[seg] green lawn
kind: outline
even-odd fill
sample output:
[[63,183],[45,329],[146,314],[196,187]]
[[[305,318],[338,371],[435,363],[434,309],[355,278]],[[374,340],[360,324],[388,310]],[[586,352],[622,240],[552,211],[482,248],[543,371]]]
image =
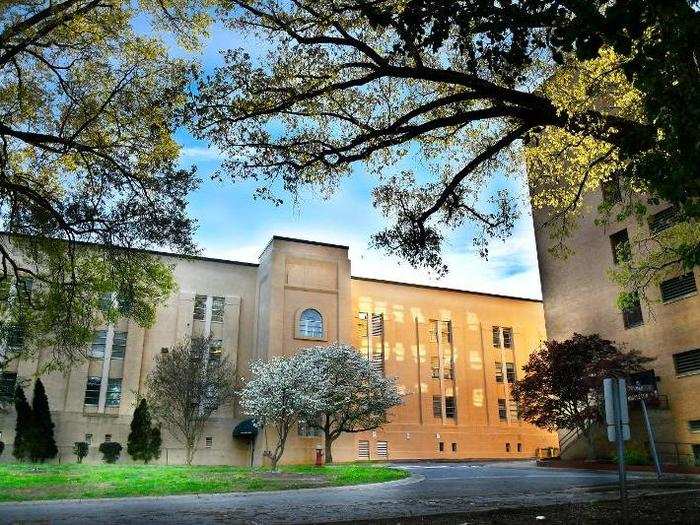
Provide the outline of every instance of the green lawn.
[[0,468],[0,501],[13,501],[70,498],[90,498],[246,491],[279,490],[299,488],[350,485],[396,480],[409,476],[406,471],[378,465],[366,464],[345,464],[317,467],[308,465],[280,467],[280,472],[274,473],[267,469],[221,466],[106,465],[68,464],[64,465],[32,464],[2,464]]

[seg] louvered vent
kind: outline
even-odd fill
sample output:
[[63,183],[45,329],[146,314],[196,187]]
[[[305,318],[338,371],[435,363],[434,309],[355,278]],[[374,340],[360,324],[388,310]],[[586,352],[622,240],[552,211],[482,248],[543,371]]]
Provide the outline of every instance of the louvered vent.
[[697,349],[673,355],[674,363],[677,374],[683,374],[693,372],[700,372],[700,349]]
[[369,460],[370,456],[369,441],[365,440],[359,440],[358,443],[358,459],[365,460]]
[[677,221],[677,212],[676,208],[672,206],[651,216],[649,220],[649,228],[652,234],[658,233],[672,226]]
[[665,302],[682,297],[697,291],[695,279],[693,272],[690,272],[683,275],[662,282],[660,286],[662,299]]

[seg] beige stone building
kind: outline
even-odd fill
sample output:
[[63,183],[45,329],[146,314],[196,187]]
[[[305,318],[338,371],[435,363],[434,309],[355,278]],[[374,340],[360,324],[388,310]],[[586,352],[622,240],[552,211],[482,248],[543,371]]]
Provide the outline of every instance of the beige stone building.
[[[587,195],[581,204],[584,210],[579,228],[572,233],[569,244],[575,253],[565,261],[553,257],[548,251],[550,240],[546,231],[536,227],[547,218],[547,210],[535,211],[534,217],[547,332],[551,339],[566,339],[574,332],[587,334],[594,333],[639,350],[656,360],[648,366],[654,371],[639,380],[658,392],[658,401],[652,404],[651,412],[661,454],[666,462],[700,463],[700,297],[696,291],[700,273],[697,266],[690,272],[669,279],[647,292],[653,303],[651,308],[641,304],[627,312],[619,312],[615,303],[619,290],[605,274],[616,262],[615,247],[639,233],[647,235],[657,233],[668,227],[674,221],[674,209],[666,203],[652,208],[648,223],[640,224],[634,219],[610,225],[606,232],[594,223],[598,205],[603,201],[603,188]],[[633,439],[643,446],[647,440],[639,412],[633,403]],[[562,436],[562,455],[581,453],[582,449],[573,446],[576,440]],[[620,200],[620,190],[615,181],[605,188],[606,199]]]
[[[352,343],[388,375],[397,377],[407,401],[390,415],[390,424],[373,432],[343,435],[334,446],[335,461],[435,458],[524,458],[547,453],[558,446],[557,436],[520,421],[508,392],[529,354],[545,336],[542,303],[534,300],[352,277],[347,247],[275,236],[261,253],[259,264],[160,254],[173,268],[180,289],[158,313],[155,325],[147,330],[125,320],[97,331],[90,359],[67,374],[54,373],[44,377],[56,429],[61,462],[75,461],[70,452],[75,441],[91,442],[90,459],[98,460],[97,446],[106,439],[126,444],[136,396],[144,391],[144,383],[155,357],[192,331],[211,333],[221,352],[237,364],[238,373],[244,380],[251,360],[292,354],[302,347],[339,341]],[[233,429],[246,418],[234,407],[221,407],[210,421],[194,459],[199,464],[259,464],[265,441],[261,433],[254,444],[232,436]],[[312,462],[322,438],[302,427],[289,440],[283,462]],[[2,372],[3,391],[10,392],[16,377],[32,379],[40,363],[23,361]],[[165,432],[161,463],[182,463],[185,455],[182,446]],[[9,445],[0,460],[10,461],[15,413],[0,415],[1,439]],[[121,461],[130,461],[124,450]]]

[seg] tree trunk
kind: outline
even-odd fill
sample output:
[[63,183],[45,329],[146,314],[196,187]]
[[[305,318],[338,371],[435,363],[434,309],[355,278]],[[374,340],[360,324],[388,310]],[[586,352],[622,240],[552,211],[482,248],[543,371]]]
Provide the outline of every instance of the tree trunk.
[[589,426],[582,430],[585,439],[587,444],[587,458],[590,460],[594,460],[597,456],[597,452],[593,432],[593,425],[589,425]]
[[193,458],[195,450],[194,444],[190,443],[189,442],[186,446],[186,464],[189,466],[193,465],[192,464]]
[[333,462],[332,453],[332,445],[335,439],[336,438],[331,438],[326,434],[324,441],[324,460],[325,464],[329,464]]

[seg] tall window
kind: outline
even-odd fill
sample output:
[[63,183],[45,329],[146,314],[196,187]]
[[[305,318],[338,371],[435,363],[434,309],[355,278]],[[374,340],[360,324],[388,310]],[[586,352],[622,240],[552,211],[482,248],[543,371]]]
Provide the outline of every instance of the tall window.
[[498,399],[498,405],[499,419],[502,421],[507,421],[507,413],[506,400],[504,399]]
[[633,303],[627,308],[622,311],[623,317],[623,323],[625,328],[627,329],[642,325],[644,324],[643,314],[639,297],[635,294]]
[[128,332],[114,332],[112,347],[111,358],[124,358],[127,340]]
[[511,363],[507,362],[506,365],[506,378],[508,383],[515,383],[516,379],[516,376],[514,363]]
[[437,356],[432,356],[431,359],[431,372],[432,378],[439,379],[440,377],[439,361],[439,357]]
[[17,378],[17,374],[10,372],[2,372],[0,376],[0,399],[6,400],[10,400],[14,398],[14,394],[15,386]]
[[445,396],[445,410],[446,418],[454,419],[456,415],[456,406],[455,397],[451,396]]
[[207,295],[195,295],[194,306],[194,312],[193,316],[194,320],[199,320],[204,322],[206,314],[206,309]]
[[495,372],[496,382],[499,383],[503,383],[503,374],[502,363],[500,362],[495,362]]
[[610,236],[610,240],[614,265],[617,265],[623,262],[629,261],[631,256],[630,249],[628,231],[624,229]]
[[108,384],[106,398],[106,406],[119,406],[121,398],[122,388],[122,378],[108,378]]
[[97,376],[91,376],[87,378],[84,402],[85,405],[92,405],[97,406],[99,402],[99,397],[101,381],[101,377]]
[[306,309],[301,314],[299,321],[298,331],[300,336],[314,338],[323,338],[323,320],[320,312],[314,309]]
[[214,296],[212,299],[212,315],[211,320],[212,322],[223,323],[224,319],[225,299],[224,297]]
[[107,336],[107,330],[100,330],[95,332],[93,342],[91,346],[90,353],[90,357],[99,358],[104,358]]
[[601,188],[604,202],[609,204],[613,204],[618,203],[622,201],[622,196],[621,192],[619,176],[613,174],[611,177],[601,182]]
[[507,328],[503,327],[502,330],[503,340],[503,344],[504,348],[511,348],[513,344],[513,339],[512,328]]
[[500,327],[496,326],[492,326],[492,339],[493,347],[496,348],[500,348],[501,346],[500,331]]
[[441,396],[437,395],[434,395],[432,399],[433,409],[433,413],[434,417],[439,418],[443,417],[442,416],[442,400]]

